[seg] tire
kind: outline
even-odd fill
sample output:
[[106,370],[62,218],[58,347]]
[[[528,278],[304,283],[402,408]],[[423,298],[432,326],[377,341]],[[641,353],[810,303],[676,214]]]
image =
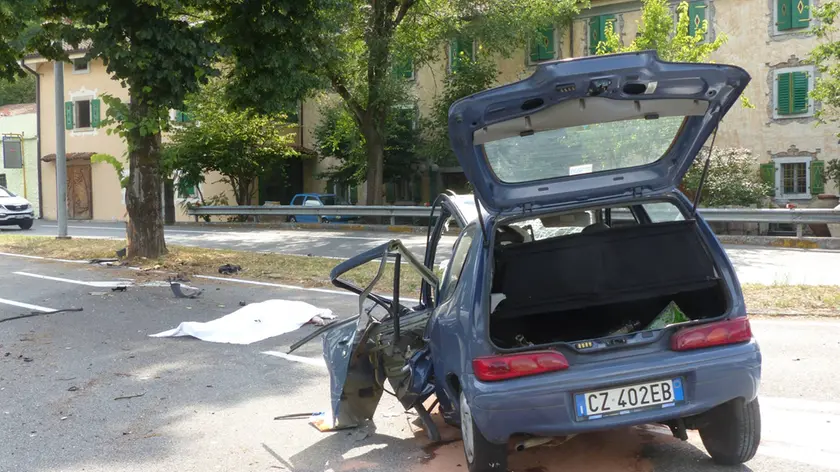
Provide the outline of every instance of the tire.
[[756,453],[761,439],[761,423],[759,402],[757,398],[747,404],[743,399],[736,399],[719,406],[705,414],[705,424],[698,429],[704,445],[714,462],[723,465],[739,465],[752,459]]
[[33,221],[32,220],[28,220],[18,225],[22,230],[27,230],[31,229],[33,225]]
[[479,430],[473,419],[469,405],[463,392],[460,393],[460,401],[461,430],[465,455],[469,472],[503,472],[507,470],[507,444],[495,444],[488,441]]
[[321,217],[320,222],[323,224],[327,224],[331,222],[325,217]]
[[288,218],[288,222],[292,223],[296,223],[296,221],[297,221],[295,216],[291,216]]

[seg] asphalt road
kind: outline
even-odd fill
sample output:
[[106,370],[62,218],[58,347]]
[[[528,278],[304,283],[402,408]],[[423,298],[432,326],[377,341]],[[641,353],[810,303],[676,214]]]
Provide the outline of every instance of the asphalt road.
[[[166,239],[168,243],[217,249],[230,249],[347,258],[395,238],[400,238],[408,248],[421,255],[425,249],[425,235],[350,231],[327,231],[251,228],[233,229],[216,227],[182,227],[166,228]],[[840,284],[840,251],[772,248],[749,246],[726,246],[727,253],[735,266],[742,283],[833,285]],[[77,237],[124,238],[125,226],[121,223],[70,224],[69,233]],[[37,221],[33,230],[20,234],[57,235],[57,227],[54,223]],[[444,245],[438,256],[439,260],[450,255],[450,249],[456,238],[444,237]],[[18,230],[8,229],[0,234],[13,234]]]
[[[421,432],[391,398],[385,396],[375,418],[376,430],[320,433],[303,421],[273,421],[275,415],[321,411],[328,407],[328,378],[325,368],[262,354],[266,350],[283,350],[313,327],[245,346],[209,343],[186,338],[162,339],[147,337],[187,320],[207,321],[235,310],[239,301],[254,302],[275,298],[300,300],[331,309],[342,317],[353,314],[356,298],[332,293],[198,280],[191,282],[206,290],[198,300],[175,299],[167,288],[134,287],[115,293],[88,284],[134,277],[136,272],[0,256],[0,319],[32,309],[11,304],[49,308],[84,307],[84,312],[48,315],[0,323],[0,472],[225,471],[442,471],[465,470],[458,430],[444,427],[443,434],[452,443],[428,446]],[[741,469],[721,468],[710,463],[695,433],[686,444],[673,439],[660,428],[637,428],[579,436],[559,446],[538,448],[511,455],[511,471],[742,471],[773,472],[840,470],[840,404],[837,393],[840,383],[833,360],[840,357],[840,322],[821,320],[755,320],[753,326],[765,356],[762,387],[763,441],[757,457]],[[314,341],[295,354],[313,359],[320,358],[320,344]],[[15,274],[20,271],[53,279]]]

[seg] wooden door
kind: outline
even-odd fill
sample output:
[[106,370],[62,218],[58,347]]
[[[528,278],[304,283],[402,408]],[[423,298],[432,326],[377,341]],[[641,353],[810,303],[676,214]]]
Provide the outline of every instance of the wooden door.
[[80,165],[67,165],[67,192],[68,218],[76,220],[92,219],[92,191],[91,168],[90,163],[84,163]]

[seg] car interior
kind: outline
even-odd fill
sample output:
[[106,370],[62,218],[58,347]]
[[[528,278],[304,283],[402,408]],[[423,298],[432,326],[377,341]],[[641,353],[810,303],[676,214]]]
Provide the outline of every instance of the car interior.
[[498,348],[511,348],[592,339],[644,330],[673,302],[688,319],[714,318],[724,314],[727,304],[724,286],[711,257],[697,230],[694,220],[686,219],[673,204],[665,202],[612,208],[599,208],[535,218],[501,225],[496,229],[492,295],[504,299],[492,308],[490,319],[491,338]]

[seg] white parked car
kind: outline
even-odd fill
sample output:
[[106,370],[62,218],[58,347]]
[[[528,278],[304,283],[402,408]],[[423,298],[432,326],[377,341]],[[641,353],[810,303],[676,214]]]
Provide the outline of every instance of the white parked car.
[[12,193],[4,187],[0,187],[0,226],[17,226],[26,231],[32,227],[34,219],[33,207],[29,201]]

